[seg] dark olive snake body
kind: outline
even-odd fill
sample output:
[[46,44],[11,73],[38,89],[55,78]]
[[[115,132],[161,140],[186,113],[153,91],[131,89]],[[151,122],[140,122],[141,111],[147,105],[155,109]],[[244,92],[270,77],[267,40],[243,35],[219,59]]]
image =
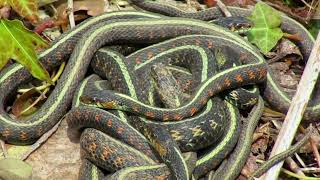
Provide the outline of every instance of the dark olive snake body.
[[[109,13],[87,20],[55,41],[49,49],[40,54],[40,58],[47,69],[51,70],[70,56],[67,66],[57,85],[43,106],[28,120],[21,122],[11,118],[5,110],[9,99],[18,86],[31,80],[31,75],[20,65],[14,64],[0,73],[0,91],[5,93],[0,93],[0,138],[10,143],[17,144],[30,144],[34,142],[42,135],[54,126],[66,113],[71,104],[76,89],[85,75],[91,59],[96,51],[104,45],[109,45],[125,43],[134,44],[147,43],[155,43],[179,36],[195,34],[222,36],[249,50],[258,57],[260,56],[256,49],[238,36],[220,27],[195,20],[180,18],[168,18],[157,14],[133,12],[121,12],[117,13]],[[269,103],[276,109],[286,113],[289,106],[290,99],[281,89],[274,79],[272,74],[263,61],[259,61],[255,64],[243,65],[233,69],[224,71],[212,78],[211,82],[218,82],[219,86],[209,86],[210,79],[202,83],[202,89],[199,96],[193,95],[196,106],[186,105],[184,110],[175,111],[171,109],[166,110],[157,108],[152,111],[146,110],[150,105],[140,104],[139,111],[135,111],[137,102],[134,98],[131,105],[132,111],[143,116],[160,120],[180,120],[193,115],[205,105],[209,98],[224,89],[235,88],[242,85],[260,83],[264,81],[267,73],[267,81],[264,96]],[[282,16],[283,21],[282,28],[292,34],[299,33],[304,39],[298,43],[305,59],[307,59],[313,44],[313,40],[303,27],[286,16]],[[130,161],[119,159],[112,160],[113,168],[118,168],[130,166],[151,166],[158,160],[150,153],[151,149],[149,145],[145,144],[146,148],[142,151],[152,157],[147,157],[149,164],[140,160],[145,157],[137,158],[136,153],[132,155]],[[215,8],[195,14],[174,14],[199,19],[208,18],[215,18],[221,16],[220,12]],[[307,109],[304,120],[315,120],[320,114],[320,106],[317,97]],[[204,171],[209,158],[213,158],[210,154],[197,161],[194,172],[197,178],[211,170]],[[85,144],[90,141],[95,142],[96,131],[88,129],[82,139],[87,139]],[[231,12],[243,16],[249,15],[250,11],[238,8],[230,8]],[[231,136],[236,136],[237,133],[231,134],[226,133],[222,135],[229,141],[222,141],[218,146],[225,148],[225,143],[230,141]],[[142,138],[141,143],[145,143],[141,134],[133,131],[138,140]],[[230,114],[236,114],[229,105]],[[99,116],[94,116],[95,120],[99,123]],[[87,146],[83,148],[89,149],[95,146]],[[164,165],[154,165],[157,169]],[[128,100],[130,96],[121,96]],[[162,112],[168,113],[166,118]],[[101,163],[104,157],[99,157]],[[111,143],[109,148],[114,148]],[[126,143],[130,143],[129,138]],[[131,143],[133,146],[138,144]],[[228,117],[231,119],[236,117]],[[211,152],[219,152],[214,150]]]

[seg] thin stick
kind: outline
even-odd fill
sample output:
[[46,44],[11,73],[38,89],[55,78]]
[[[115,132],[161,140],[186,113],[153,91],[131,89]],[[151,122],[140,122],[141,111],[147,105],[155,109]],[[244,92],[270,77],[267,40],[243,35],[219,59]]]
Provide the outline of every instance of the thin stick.
[[292,172],[282,168],[281,170],[288,175],[292,177],[294,177],[298,179],[309,180],[318,180],[320,179],[316,177],[312,177],[300,176],[294,173],[292,173]]
[[320,173],[320,168],[308,167],[310,168],[301,168],[302,171],[306,173]]
[[230,12],[227,8],[226,5],[219,0],[217,0],[217,6],[219,7],[226,17],[231,17],[232,16]]
[[[316,141],[314,137],[311,137],[309,140],[312,150],[313,153],[318,165],[319,168],[320,166],[320,156],[317,146]],[[306,130],[301,126],[300,125],[300,129],[304,134]]]
[[68,15],[70,26],[71,28],[75,27],[75,23],[73,9],[73,0],[68,0],[68,11],[69,17]]
[[309,138],[311,139],[309,140],[313,151],[313,153],[317,162],[318,166],[319,168],[320,166],[320,155],[318,150],[317,145],[314,139],[313,138]]
[[[320,69],[320,33],[318,36],[306,65],[305,69],[298,86],[297,91],[292,100],[289,109],[278,137],[271,153],[271,157],[272,157],[286,150],[291,144],[298,127],[302,119],[304,111],[311,96],[314,87],[317,81],[319,75]],[[281,168],[284,162],[282,161],[268,170],[263,179],[268,180],[273,180],[277,179]]]
[[314,9],[314,7],[313,7],[306,2],[305,0],[301,0],[301,3],[302,1],[305,5],[311,9]]
[[6,149],[5,146],[5,142],[1,140],[0,139],[0,144],[3,154],[4,158],[7,158],[8,154]]
[[295,155],[294,153],[295,157],[303,168],[306,168],[307,166],[299,155],[300,154],[295,153]]
[[295,161],[290,157],[287,157],[289,158],[285,158],[287,159],[285,160],[288,165],[292,171],[301,176],[305,176],[305,175]]

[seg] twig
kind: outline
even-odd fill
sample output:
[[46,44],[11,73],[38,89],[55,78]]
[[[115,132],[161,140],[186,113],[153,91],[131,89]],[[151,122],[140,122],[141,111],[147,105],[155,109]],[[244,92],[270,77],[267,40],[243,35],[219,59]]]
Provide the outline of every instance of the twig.
[[[320,166],[320,157],[316,142],[316,141],[312,135],[309,141],[312,149],[312,151],[313,153],[318,165],[319,168]],[[306,130],[302,127],[300,129],[304,134]]]
[[[60,66],[57,73],[55,75],[53,72],[52,77],[52,79],[51,77],[53,83],[55,83],[59,78],[63,72],[63,71],[65,67],[66,62],[63,62]],[[47,83],[45,84],[44,84],[40,86],[35,87],[35,88],[37,91],[41,91],[46,89],[52,85],[48,83]],[[27,89],[19,89],[18,92],[20,93],[24,93],[32,89],[33,88],[29,88]]]
[[310,168],[301,168],[302,171],[306,173],[320,173],[320,168],[308,167]]
[[232,16],[230,12],[227,8],[226,5],[219,0],[217,0],[217,6],[219,7],[226,17],[231,17]]
[[5,159],[8,155],[7,151],[5,147],[5,142],[2,140],[0,140],[0,143],[3,154],[3,155]]
[[313,7],[306,2],[305,0],[301,0],[301,3],[302,1],[305,5],[311,9],[314,9],[314,7]]
[[313,153],[317,162],[318,166],[319,168],[320,166],[320,157],[319,152],[317,148],[317,145],[314,139],[311,137],[310,141],[309,139],[313,152]]
[[294,153],[295,157],[303,168],[306,168],[307,166],[300,156],[298,155],[300,154],[295,153],[295,155]]
[[292,177],[299,178],[297,179],[310,180],[318,180],[320,179],[316,177],[312,177],[300,176],[294,173],[283,168],[281,170],[288,175]]
[[48,88],[44,90],[41,94],[32,104],[22,111],[20,113],[18,116],[22,115],[24,114],[36,105],[42,100],[46,98],[46,94],[49,90],[49,88]]
[[[293,139],[299,125],[301,121],[308,102],[311,96],[314,87],[317,81],[319,75],[320,67],[320,33],[318,36],[306,65],[305,69],[298,86],[297,91],[293,98],[282,127],[280,131],[277,139],[271,153],[271,157],[284,151],[289,147]],[[283,161],[282,161],[268,170],[264,177],[265,180],[272,180],[277,178],[280,172],[281,166],[283,165]]]
[[61,122],[62,118],[54,127],[47,132],[41,136],[41,138],[36,141],[27,152],[23,154],[20,158],[22,160],[23,160],[27,159],[30,154],[31,154],[45,142],[58,128]]
[[[274,8],[279,10],[283,12],[289,16],[290,16],[295,19],[301,23],[305,25],[308,23],[309,19],[306,19],[297,15],[294,13],[289,9],[285,8],[282,6],[278,4],[274,4],[269,2],[264,2],[267,4],[273,7]],[[254,0],[256,1],[258,0]]]
[[5,6],[1,8],[0,9],[0,18],[9,18],[10,14],[11,8],[10,6]]
[[70,26],[71,28],[75,27],[75,23],[73,9],[73,0],[68,0],[68,14]]
[[289,158],[285,158],[287,159],[285,160],[288,165],[292,171],[301,176],[305,176],[305,175],[301,169],[294,160],[290,157],[287,157]]

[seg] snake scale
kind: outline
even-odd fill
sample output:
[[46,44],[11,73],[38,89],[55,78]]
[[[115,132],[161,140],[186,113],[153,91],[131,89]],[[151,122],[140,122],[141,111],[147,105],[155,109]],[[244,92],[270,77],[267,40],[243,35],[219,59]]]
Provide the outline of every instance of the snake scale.
[[[31,75],[21,65],[15,64],[7,68],[0,73],[0,113],[0,138],[8,143],[17,144],[31,144],[51,128],[67,113],[72,102],[72,109],[67,116],[69,126],[79,130],[86,128],[81,136],[81,145],[85,152],[84,156],[91,161],[84,161],[84,170],[79,172],[85,177],[94,179],[105,173],[90,163],[95,162],[97,166],[115,174],[108,176],[109,179],[124,179],[130,177],[136,179],[197,178],[203,176],[219,164],[233,148],[238,138],[240,131],[240,125],[238,121],[238,112],[232,104],[211,97],[227,89],[232,89],[246,85],[266,82],[263,91],[264,97],[273,108],[285,113],[289,107],[290,99],[274,80],[273,74],[256,48],[240,37],[232,32],[213,24],[187,18],[192,18],[204,20],[214,19],[222,16],[218,9],[213,8],[194,14],[184,14],[169,7],[169,13],[164,13],[168,7],[158,5],[143,1],[133,3],[140,7],[156,7],[155,11],[172,16],[182,16],[186,18],[171,17],[151,13],[133,12],[120,12],[108,13],[86,20],[54,41],[49,49],[39,54],[41,61],[48,70],[52,70],[64,61],[69,59],[66,67],[55,88],[41,108],[26,121],[20,121],[13,118],[5,111],[8,101],[19,86],[32,80]],[[138,88],[139,82],[134,81],[130,82],[130,78],[139,73],[139,64],[143,64],[143,58],[138,56],[139,51],[130,55],[136,60],[129,62],[120,62],[124,58],[116,52],[107,50],[113,58],[120,69],[110,74],[110,82],[104,82],[94,75],[84,79],[91,60],[102,46],[129,44],[140,45],[179,40],[179,38],[214,39],[201,46],[194,46],[199,56],[204,55],[198,52],[205,52],[213,46],[222,46],[213,40],[217,39],[230,45],[243,60],[243,65],[234,67],[212,74],[203,71],[205,66],[212,70],[209,64],[194,68],[192,74],[197,74],[199,80],[191,85],[196,89],[190,101],[177,108],[167,109],[153,106],[155,102],[153,95]],[[209,116],[211,109],[223,118],[210,121],[222,126],[213,129],[218,136],[214,140],[210,134],[206,137],[212,139],[211,144],[217,141],[216,147],[210,147],[197,158],[181,154],[181,150],[188,151],[194,148],[202,149],[193,145],[206,140],[200,138],[190,143],[182,140],[173,127],[180,123],[190,122],[194,115],[201,117]],[[306,60],[313,46],[313,39],[301,25],[293,20],[283,15],[282,20],[282,29],[290,33],[298,33],[304,38],[298,44]],[[304,119],[308,121],[314,120],[320,115],[318,98],[314,98],[305,114]],[[105,107],[115,109],[107,112],[103,110],[84,105],[79,99]],[[233,14],[241,16],[248,16],[250,11],[239,8],[229,8]],[[155,53],[142,49],[140,54],[145,55],[147,60],[157,57]],[[255,125],[259,113],[253,113],[255,117],[247,127],[252,129]],[[191,41],[180,45],[182,54],[186,52],[182,48],[190,49]],[[155,133],[150,133],[154,127],[160,127],[154,132],[162,131],[165,139]],[[171,167],[172,163],[177,163],[181,171],[177,172]],[[170,141],[170,136],[164,134],[171,128],[170,134],[178,142]],[[174,158],[166,155],[167,151],[174,151]],[[199,40],[194,43],[199,44],[207,41]],[[147,81],[140,81],[145,85],[150,86]],[[236,177],[239,172],[239,166],[235,175],[229,175]],[[123,64],[127,64],[128,69],[123,69]],[[145,61],[146,65],[151,66],[150,61]],[[95,129],[107,132],[107,134],[101,133]],[[208,141],[203,147],[211,145]],[[145,73],[142,66],[140,73]],[[91,89],[86,94],[85,88]],[[242,133],[248,132],[245,127]],[[167,56],[167,50],[162,50]],[[101,92],[108,96],[101,96]],[[247,139],[242,142],[249,143]],[[130,111],[126,113],[121,110]],[[158,11],[159,8],[165,11]],[[200,123],[205,120],[198,120]],[[169,145],[164,145],[167,141]]]

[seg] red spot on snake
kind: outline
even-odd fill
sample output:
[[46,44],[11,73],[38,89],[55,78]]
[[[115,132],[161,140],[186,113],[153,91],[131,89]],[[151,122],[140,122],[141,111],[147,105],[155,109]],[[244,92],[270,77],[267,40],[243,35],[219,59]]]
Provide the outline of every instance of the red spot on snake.
[[169,115],[168,114],[164,114],[163,117],[163,121],[168,121],[169,119]]
[[261,68],[263,69],[260,69],[259,74],[259,79],[260,79],[264,78],[267,74],[267,70],[265,68]]
[[247,73],[249,77],[249,79],[254,79],[255,77],[255,75],[253,71],[251,70],[250,69]]
[[11,135],[11,131],[10,130],[6,128],[7,129],[4,129],[2,133],[1,133],[3,137],[7,138],[7,137]]
[[139,108],[137,106],[133,106],[132,109],[134,112],[138,113],[139,112]]
[[191,108],[190,113],[192,117],[198,110],[196,109],[198,108],[193,107],[195,108]]
[[231,82],[229,78],[226,78],[225,81],[224,81],[226,86],[229,87],[231,84]]
[[174,120],[178,120],[176,121],[181,120],[184,119],[182,118],[184,117],[179,114],[175,114],[174,116]]
[[209,41],[207,46],[209,47],[207,48],[213,48],[213,46],[214,46],[212,41]]
[[117,132],[118,134],[122,134],[124,132],[124,128],[119,127],[118,129],[117,127]]
[[107,126],[110,127],[112,126],[112,119],[108,119],[107,122]]
[[210,97],[214,95],[213,91],[211,89],[210,91],[209,89],[208,94]]
[[146,111],[145,116],[150,118],[154,118],[155,114],[152,112],[147,112]]
[[95,119],[98,123],[101,119],[101,116],[102,115],[98,114],[95,116]]
[[167,179],[166,176],[158,176],[157,175],[156,180],[166,180]]
[[151,52],[149,52],[147,53],[148,59],[151,59],[153,57],[153,53]]
[[113,153],[115,152],[111,149],[107,147],[104,147],[103,150],[102,155],[104,160],[108,159],[109,156]]
[[19,139],[24,141],[28,139],[28,134],[27,133],[22,131],[20,134],[19,138],[21,138]]
[[136,64],[141,64],[141,60],[140,57],[137,57],[135,60]]
[[204,105],[207,103],[207,99],[206,98],[202,98],[200,102],[203,106]]
[[40,127],[41,128],[37,129],[37,135],[40,136],[43,134],[43,129]]
[[95,143],[91,143],[91,145],[90,143],[88,148],[90,152],[92,152],[96,151],[97,145]]
[[127,159],[126,158],[118,156],[115,160],[114,163],[117,167],[122,166],[123,162]]
[[75,111],[75,117],[77,117],[79,119],[81,116],[81,112],[79,111]]
[[243,82],[243,76],[242,78],[241,74],[237,74],[236,77],[236,81],[239,82]]

